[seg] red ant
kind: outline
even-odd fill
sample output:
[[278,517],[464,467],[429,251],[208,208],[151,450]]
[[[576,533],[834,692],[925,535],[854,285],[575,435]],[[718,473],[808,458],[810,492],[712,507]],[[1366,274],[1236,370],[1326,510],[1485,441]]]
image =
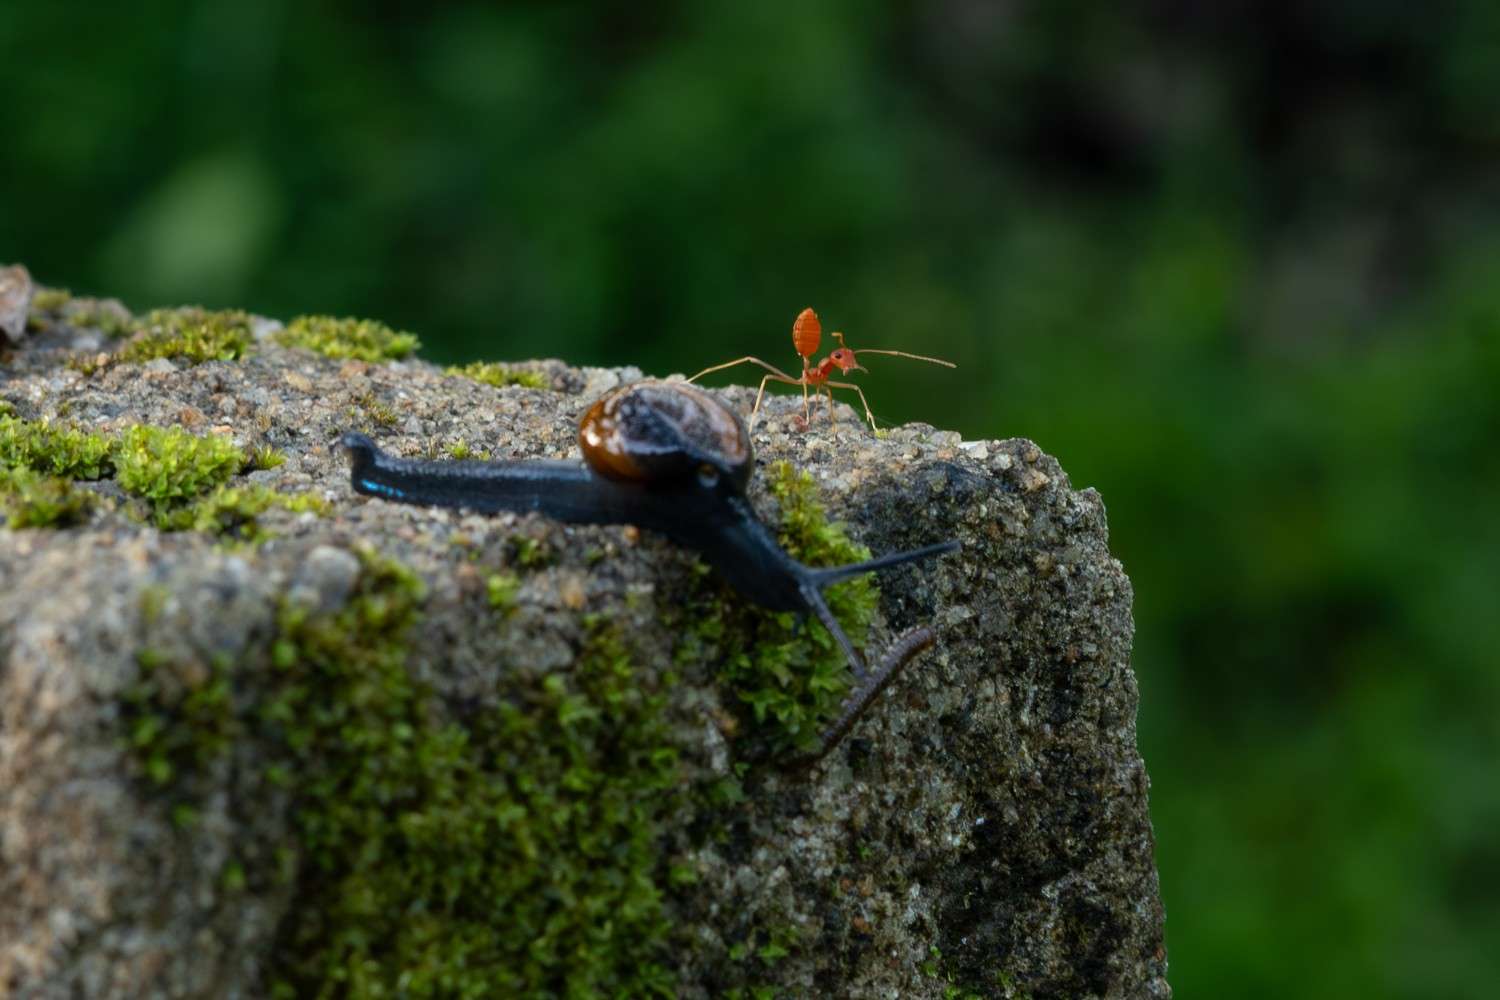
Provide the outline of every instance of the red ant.
[[686,380],[693,382],[708,374],[744,363],[754,363],[767,371],[760,384],[750,420],[752,428],[758,414],[767,383],[774,380],[786,384],[801,385],[804,397],[804,426],[810,425],[809,386],[817,393],[827,393],[830,423],[834,418],[832,388],[851,389],[858,394],[873,432],[877,431],[875,419],[861,388],[853,383],[829,381],[836,369],[841,375],[853,371],[868,371],[856,361],[859,354],[879,354],[903,357],[956,368],[954,362],[895,350],[875,349],[854,350],[847,347],[842,332],[831,333],[840,346],[814,366],[812,358],[819,348],[822,330],[818,315],[810,307],[803,310],[794,321],[792,332],[793,346],[803,361],[801,378],[794,378],[772,365],[756,357],[748,356],[705,369]]

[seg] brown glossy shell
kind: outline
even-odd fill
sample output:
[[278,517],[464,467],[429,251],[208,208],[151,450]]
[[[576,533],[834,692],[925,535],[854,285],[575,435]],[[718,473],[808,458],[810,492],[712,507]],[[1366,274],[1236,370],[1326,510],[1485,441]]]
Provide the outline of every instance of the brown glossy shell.
[[806,359],[817,353],[821,339],[821,323],[815,311],[810,307],[803,310],[794,321],[792,332],[794,347],[798,354]]
[[585,460],[596,473],[612,480],[649,483],[663,482],[697,476],[708,466],[743,490],[753,468],[753,453],[748,432],[738,414],[706,392],[686,383],[649,381],[627,385],[605,394],[589,409],[579,424],[579,441]]

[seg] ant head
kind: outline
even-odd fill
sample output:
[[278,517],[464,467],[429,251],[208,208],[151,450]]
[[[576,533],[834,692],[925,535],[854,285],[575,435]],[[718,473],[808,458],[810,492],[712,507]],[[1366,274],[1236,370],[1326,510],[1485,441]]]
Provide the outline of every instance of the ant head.
[[[828,360],[834,365],[838,367],[841,372],[846,373],[852,370],[867,371],[864,367],[857,363],[855,351],[844,346],[840,346],[829,354]],[[839,338],[842,345],[842,337],[836,334]]]

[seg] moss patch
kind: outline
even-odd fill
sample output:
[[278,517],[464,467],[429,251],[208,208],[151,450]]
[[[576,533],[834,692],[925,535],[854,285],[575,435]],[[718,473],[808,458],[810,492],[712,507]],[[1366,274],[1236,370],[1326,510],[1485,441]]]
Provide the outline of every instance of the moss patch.
[[1031,994],[1018,994],[1004,972],[998,972],[996,984],[998,992],[988,993],[958,985],[952,972],[945,971],[946,963],[938,946],[932,945],[929,949],[929,957],[919,965],[919,969],[927,978],[944,980],[943,1000],[984,1000],[988,996],[1002,997],[1008,1000],[1029,1000]]
[[245,468],[272,468],[284,462],[285,456],[271,448],[260,448],[249,457],[226,437],[196,437],[181,429],[135,425],[118,436],[91,433],[45,421],[28,421],[11,415],[8,405],[0,417],[0,491],[8,527],[61,527],[83,520],[97,497],[71,482],[116,476],[121,488],[147,501],[152,519],[162,530],[194,530],[251,542],[266,538],[257,518],[272,508],[327,514],[328,503],[311,494],[283,494],[259,485],[231,488],[224,484]]
[[[346,738],[326,742],[334,757],[324,791],[339,796],[316,822],[303,823],[313,858],[324,859],[312,875],[320,897],[332,909],[315,922],[299,919],[300,992],[327,992],[330,982],[348,983],[355,995],[393,994],[396,983],[412,995],[536,996],[671,995],[672,983],[659,961],[666,926],[660,903],[656,829],[675,784],[676,760],[660,721],[660,696],[642,689],[619,640],[606,630],[596,632],[572,670],[514,692],[467,730],[431,723],[394,660],[384,680],[398,696],[390,702],[391,718],[369,718],[372,745],[348,750]],[[337,684],[364,684],[368,671],[340,640],[335,651],[304,635],[298,649]],[[386,763],[379,778],[361,781],[372,754]],[[392,858],[394,863],[360,864],[360,858]],[[332,702],[351,704],[348,690]]]
[[454,366],[446,369],[447,374],[465,377],[496,387],[517,386],[538,389],[550,389],[551,385],[547,377],[538,371],[516,368],[501,363],[476,361],[463,366]]
[[134,317],[116,300],[74,299],[60,310],[61,318],[70,326],[96,329],[106,337],[115,338],[127,336],[136,329]]
[[180,429],[137,425],[116,436],[84,432],[70,426],[18,419],[8,413],[0,414],[0,489],[9,527],[64,526],[81,521],[95,501],[94,495],[73,485],[72,480],[91,480],[116,474],[121,488],[147,501],[157,525],[165,530],[197,530],[256,542],[264,537],[256,518],[271,508],[327,513],[327,503],[312,495],[285,495],[258,485],[232,489],[222,486],[243,468],[278,466],[285,457],[271,449],[260,449],[250,461],[232,441],[219,437],[196,437]]
[[277,468],[284,464],[286,460],[286,455],[273,447],[269,446],[262,446],[256,448],[251,452],[248,463],[249,468],[262,471]]
[[325,517],[330,511],[329,503],[312,493],[289,494],[276,491],[261,485],[251,485],[235,487],[225,485],[218,488],[203,498],[185,506],[163,509],[156,514],[155,522],[160,529],[172,531],[190,530],[251,543],[263,541],[270,536],[260,526],[259,517],[274,508],[298,513],[311,512]]
[[455,460],[490,460],[492,456],[488,449],[476,450],[464,440],[460,439],[447,445],[442,451],[446,456]]
[[[801,622],[791,613],[769,614],[719,592],[704,597],[691,612],[680,657],[707,658],[720,663],[719,679],[733,690],[752,728],[769,740],[775,752],[812,749],[850,690],[852,679],[845,656],[832,636],[816,621]],[[868,550],[850,540],[842,525],[829,522],[810,474],[796,472],[788,462],[778,462],[769,468],[769,486],[780,507],[779,539],[786,552],[811,566],[831,566],[871,558]],[[874,577],[867,575],[830,587],[824,597],[856,647],[862,647],[880,600]]]
[[200,775],[227,749],[243,727],[232,704],[231,663],[221,656],[207,666],[197,661],[176,663],[146,646],[137,656],[140,673],[138,680],[123,695],[126,743],[133,753],[146,781],[156,788],[169,789],[169,807],[178,826],[189,826],[196,811],[192,792],[183,783],[187,778]]
[[72,327],[97,329],[107,337],[118,337],[130,333],[133,328],[133,316],[119,301],[108,299],[74,298],[68,290],[55,288],[38,288],[32,298],[28,318],[28,327],[34,330],[45,331],[51,329],[55,323],[62,322]]
[[491,574],[486,581],[486,594],[490,606],[502,615],[507,615],[515,609],[522,585],[521,577],[511,572]]
[[361,417],[373,424],[382,427],[392,427],[399,421],[399,415],[393,408],[383,402],[372,392],[368,390],[354,397],[353,401],[357,409],[351,409],[350,413],[351,419],[359,420]]
[[[680,802],[679,768],[663,715],[667,679],[637,671],[618,630],[602,620],[586,621],[586,638],[571,669],[538,677],[523,668],[508,670],[495,706],[453,723],[434,693],[413,679],[408,663],[412,630],[420,616],[424,588],[408,570],[367,550],[353,596],[345,608],[325,614],[285,605],[271,646],[224,673],[147,659],[126,703],[126,736],[145,781],[188,826],[210,776],[235,739],[254,739],[270,762],[259,779],[296,789],[293,841],[245,852],[247,858],[299,857],[296,900],[282,927],[268,986],[277,997],[516,996],[536,997],[671,996],[675,985],[663,962],[668,929],[661,902],[671,872],[658,847],[663,825]],[[238,885],[266,884],[284,874],[265,861],[237,868]]]
[[7,468],[0,465],[0,512],[7,526],[13,529],[40,527],[64,527],[85,520],[95,501],[93,494],[74,485],[70,480],[39,474],[27,468]]
[[114,440],[108,436],[88,433],[69,426],[43,421],[26,421],[12,415],[12,408],[6,403],[0,407],[0,511],[8,528],[64,527],[84,521],[97,500],[95,495],[74,485],[73,479],[97,479],[112,472]]
[[85,432],[66,425],[56,425],[46,421],[29,421],[6,415],[0,415],[0,466],[22,467],[46,474],[73,479],[97,479],[110,474],[113,468],[114,441],[110,436]]
[[397,332],[377,321],[323,316],[303,316],[292,320],[274,339],[283,346],[304,348],[333,358],[362,360],[371,362],[405,358],[420,349],[420,340],[411,333]]
[[60,310],[72,300],[72,294],[68,289],[45,287],[37,287],[31,301],[30,310],[40,312],[55,312]]
[[247,457],[230,439],[216,436],[197,437],[179,428],[136,426],[125,430],[115,451],[117,478],[121,488],[152,503],[159,509],[194,498],[223,483],[244,468]]
[[159,358],[194,364],[215,360],[230,361],[240,359],[249,349],[253,341],[249,315],[240,311],[211,311],[193,307],[153,311],[135,322],[136,333],[120,352],[120,359],[127,362],[142,362]]

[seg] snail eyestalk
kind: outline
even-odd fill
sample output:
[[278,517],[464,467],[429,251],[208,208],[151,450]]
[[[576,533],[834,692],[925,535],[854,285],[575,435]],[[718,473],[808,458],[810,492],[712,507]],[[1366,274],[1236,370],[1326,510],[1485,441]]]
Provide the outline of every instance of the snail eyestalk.
[[817,752],[797,759],[796,763],[806,766],[814,765],[824,759],[842,740],[877,697],[894,681],[909,662],[935,642],[936,636],[929,626],[919,626],[904,633],[893,642],[876,668],[865,677],[844,701],[840,715],[820,736],[820,745]]

